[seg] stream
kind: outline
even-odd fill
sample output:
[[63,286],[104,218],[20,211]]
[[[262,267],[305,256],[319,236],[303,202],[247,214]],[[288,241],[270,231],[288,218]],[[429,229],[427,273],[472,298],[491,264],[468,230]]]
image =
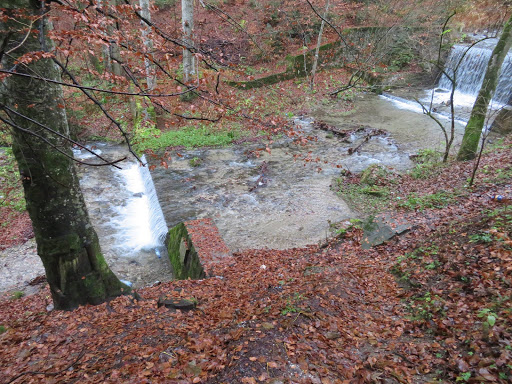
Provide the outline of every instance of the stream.
[[[330,187],[343,168],[358,173],[373,163],[401,171],[413,166],[408,156],[423,148],[442,149],[443,136],[438,126],[428,117],[397,105],[388,98],[364,93],[354,101],[355,109],[349,113],[341,111],[335,103],[321,105],[314,110],[311,117],[297,117],[294,122],[302,135],[312,138],[305,145],[298,145],[288,138],[280,138],[271,145],[271,153],[267,153],[262,144],[249,144],[219,148],[174,151],[166,169],[160,166],[149,173],[148,167],[141,167],[133,157],[121,163],[122,171],[111,167],[91,167],[78,165],[80,181],[91,220],[98,234],[104,255],[111,268],[120,279],[130,282],[136,288],[172,279],[171,267],[162,241],[168,228],[182,221],[207,217],[212,217],[230,250],[266,247],[276,249],[299,247],[320,242],[328,238],[330,223],[347,220],[357,216]],[[1,291],[17,286],[44,272],[32,244],[24,251],[30,258],[32,266],[28,272],[24,258],[8,255]],[[340,129],[368,128],[385,130],[388,134],[375,136],[363,143],[366,131],[356,132],[346,138],[313,127],[313,120],[323,121]],[[126,146],[97,143],[91,146],[103,156],[113,160],[127,155]],[[93,162],[87,151],[75,149],[75,157]],[[463,124],[456,124],[456,143],[461,141]],[[360,149],[351,155],[347,150],[361,145]]]
[[[347,112],[335,102],[317,105],[310,117],[297,117],[294,122],[302,135],[311,137],[304,145],[298,145],[287,138],[276,139],[268,154],[262,144],[250,144],[223,148],[186,150],[173,153],[167,169],[160,166],[150,173],[147,167],[141,167],[133,157],[119,164],[124,168],[78,166],[81,185],[92,222],[97,231],[106,260],[119,278],[131,282],[135,288],[172,279],[171,267],[162,241],[168,228],[186,220],[208,217],[213,218],[230,250],[267,247],[277,249],[303,246],[324,240],[329,234],[330,223],[349,219],[357,215],[330,187],[342,168],[356,173],[374,164],[401,171],[411,167],[410,155],[426,148],[444,151],[444,136],[439,126],[422,112],[418,103],[411,100],[433,101],[437,118],[449,127],[447,100],[449,93],[445,79],[441,79],[437,89],[424,91],[405,89],[382,95],[364,94],[355,97],[353,111]],[[486,61],[492,47],[490,42],[469,52],[461,65],[454,104],[456,112],[454,150],[460,143],[468,113],[478,91]],[[32,241],[1,252],[0,292],[23,286],[29,292],[28,281],[44,272]],[[508,100],[512,82],[512,57],[508,54],[492,106],[496,109]],[[96,143],[93,147],[105,157],[113,160],[128,155],[125,146]],[[352,134],[345,138],[313,127],[313,121],[320,121],[342,130],[352,130]],[[446,66],[448,73],[466,48],[455,45]],[[75,157],[91,161],[91,155],[84,150],[74,150]],[[386,131],[386,135],[377,135],[364,142],[369,129]],[[349,154],[350,148],[359,150]]]
[[[149,236],[157,225],[160,232],[182,221],[207,217],[213,218],[229,248],[233,251],[242,249],[267,247],[277,249],[299,247],[325,240],[329,233],[329,223],[346,220],[357,216],[330,187],[342,168],[355,172],[361,171],[373,163],[397,170],[405,170],[412,166],[409,156],[421,148],[441,149],[442,135],[433,121],[426,116],[394,107],[387,99],[367,93],[355,101],[356,109],[350,113],[336,113],[336,105],[321,106],[313,112],[313,118],[298,117],[294,122],[302,135],[314,138],[303,145],[296,145],[291,139],[281,138],[271,145],[271,153],[267,153],[262,144],[250,144],[220,148],[185,150],[173,153],[167,169],[159,165],[151,173],[160,206],[149,198],[150,192],[140,181],[140,173],[147,174],[147,168],[140,167],[134,159],[124,163],[121,171],[108,167],[80,167],[81,183],[92,221],[99,234],[101,245],[112,268],[117,275],[138,287],[172,278],[160,239]],[[375,136],[363,143],[365,132],[351,134],[347,142],[336,135],[313,127],[313,119],[324,121],[339,128],[369,127],[388,131],[389,135]],[[126,154],[124,146],[109,146],[99,143],[96,147],[108,158],[118,158]],[[459,141],[463,131],[462,125],[456,125]],[[347,150],[361,145],[360,150],[350,155]],[[77,151],[76,156],[84,155],[83,151]]]

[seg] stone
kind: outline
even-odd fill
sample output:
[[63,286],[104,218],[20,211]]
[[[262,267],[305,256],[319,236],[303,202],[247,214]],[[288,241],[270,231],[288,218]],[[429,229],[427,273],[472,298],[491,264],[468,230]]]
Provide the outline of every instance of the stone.
[[201,219],[181,223],[170,229],[166,239],[166,245],[169,257],[174,273],[176,279],[201,279],[206,277],[215,275],[215,270],[221,261],[232,260],[230,252],[219,233],[219,232],[212,219]]
[[269,330],[274,328],[274,325],[271,323],[265,322],[261,324],[261,327],[266,330]]
[[196,301],[192,299],[185,299],[175,298],[165,299],[164,297],[160,297],[157,303],[157,306],[160,307],[165,306],[166,308],[173,309],[177,309],[183,311],[187,311],[192,310],[196,308]]
[[400,222],[393,218],[385,214],[373,219],[371,223],[367,223],[363,228],[364,232],[361,242],[361,247],[364,249],[369,249],[374,246],[380,245],[397,235],[399,235],[407,231],[411,228],[411,224],[404,222]]
[[338,332],[330,332],[330,331],[326,333],[325,336],[328,340],[333,340],[337,339],[341,337],[341,334]]
[[507,135],[512,133],[512,106],[505,106],[498,114],[495,119],[491,126],[491,132],[493,132],[502,135]]

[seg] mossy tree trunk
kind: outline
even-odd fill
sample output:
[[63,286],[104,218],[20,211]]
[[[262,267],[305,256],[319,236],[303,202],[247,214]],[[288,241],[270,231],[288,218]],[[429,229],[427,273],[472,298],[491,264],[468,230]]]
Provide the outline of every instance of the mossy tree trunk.
[[[62,95],[62,85],[12,75],[5,79],[0,100],[4,108],[4,119],[9,121],[12,127],[13,149],[22,177],[27,207],[33,226],[39,255],[43,262],[55,309],[71,309],[83,304],[98,304],[110,298],[130,291],[129,287],[120,282],[107,265],[101,252],[97,235],[90,222],[79,184],[69,143],[59,135],[69,137],[69,130]],[[38,2],[29,0],[5,0],[3,7],[9,10],[4,12],[13,16],[22,8],[26,13],[22,20],[18,14],[12,19],[0,23],[1,41],[10,36],[6,50],[12,53],[3,56],[2,67],[21,73],[40,76],[48,79],[60,81],[60,74],[52,59],[35,59],[25,64],[14,64],[17,59],[31,52],[52,51],[51,41],[39,36],[46,26],[43,18],[36,19],[42,12]],[[33,25],[30,34],[26,28],[32,21]]]
[[472,110],[471,115],[466,127],[461,146],[457,155],[457,160],[461,161],[473,159],[476,155],[483,127],[485,122],[488,106],[492,98],[492,96],[497,86],[500,73],[503,62],[512,44],[512,15],[505,25],[501,36],[497,44],[492,53],[482,85]]

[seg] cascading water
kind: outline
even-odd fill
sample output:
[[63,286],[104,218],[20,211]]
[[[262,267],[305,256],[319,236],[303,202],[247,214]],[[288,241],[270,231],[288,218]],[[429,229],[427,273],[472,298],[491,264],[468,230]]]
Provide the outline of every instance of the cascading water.
[[[488,63],[492,53],[494,46],[488,43],[483,48],[478,44],[467,51],[469,47],[461,45],[455,45],[452,50],[445,66],[445,70],[451,78],[453,76],[455,68],[459,65],[456,75],[456,85],[455,104],[473,104],[483,82]],[[512,86],[512,53],[509,53],[504,61],[496,90],[493,97],[493,103],[502,105],[508,103],[511,94]],[[446,75],[443,75],[437,87],[451,92],[452,84]]]
[[[92,223],[98,233],[102,250],[109,264],[117,276],[134,283],[135,288],[158,281],[166,281],[172,279],[172,272],[163,243],[167,232],[167,227],[159,204],[151,175],[147,166],[143,167],[134,159],[120,163],[122,170],[109,166],[99,167],[79,166],[82,189],[88,208]],[[93,146],[96,153],[101,152],[106,158],[118,159],[126,155],[126,148],[119,146],[108,146],[98,143]],[[95,163],[94,155],[82,150],[74,150],[75,157],[90,163]],[[143,163],[147,160],[142,157]]]
[[[143,166],[137,163],[132,163],[124,169],[117,171],[124,179],[128,191],[132,193],[133,198],[127,200],[127,204],[119,208],[121,213],[119,220],[124,229],[120,241],[125,248],[136,251],[141,249],[146,250],[155,249],[159,253],[168,230],[158,199],[150,172],[147,165]],[[141,159],[146,165],[146,160],[143,155]]]
[[[452,49],[444,69],[451,78],[455,70],[458,64],[456,75],[456,86],[453,103],[456,123],[463,129],[469,118],[473,106],[484,79],[487,66],[493,50],[498,40],[493,38],[481,42],[474,46],[466,53],[468,46],[460,45],[455,45]],[[447,76],[443,74],[436,89],[425,90],[419,95],[413,91],[406,89],[394,92],[394,94],[385,93],[380,97],[391,102],[398,108],[423,114],[423,105],[427,110],[431,107],[434,115],[441,121],[451,120],[451,109],[450,100],[452,84]],[[497,110],[509,102],[512,91],[512,53],[508,53],[502,66],[499,82],[492,101],[489,105],[490,110]],[[416,101],[420,101],[422,105]]]

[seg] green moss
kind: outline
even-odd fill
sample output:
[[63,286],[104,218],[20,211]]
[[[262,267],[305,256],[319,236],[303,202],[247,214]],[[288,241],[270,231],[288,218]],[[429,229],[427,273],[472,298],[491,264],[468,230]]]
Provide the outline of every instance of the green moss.
[[167,248],[170,261],[174,271],[175,279],[186,279],[190,278],[195,279],[203,278],[205,274],[198,255],[189,236],[186,226],[182,222],[169,230],[167,241]]
[[189,126],[176,130],[163,132],[153,128],[137,131],[133,141],[136,150],[142,152],[148,149],[156,150],[165,148],[182,146],[188,148],[207,146],[223,146],[231,144],[231,143],[247,134],[240,130],[219,130],[209,126],[201,125],[198,127]]
[[26,206],[18,168],[11,148],[7,148],[3,149],[0,149],[0,207],[7,207],[15,210],[21,212],[25,210]]

